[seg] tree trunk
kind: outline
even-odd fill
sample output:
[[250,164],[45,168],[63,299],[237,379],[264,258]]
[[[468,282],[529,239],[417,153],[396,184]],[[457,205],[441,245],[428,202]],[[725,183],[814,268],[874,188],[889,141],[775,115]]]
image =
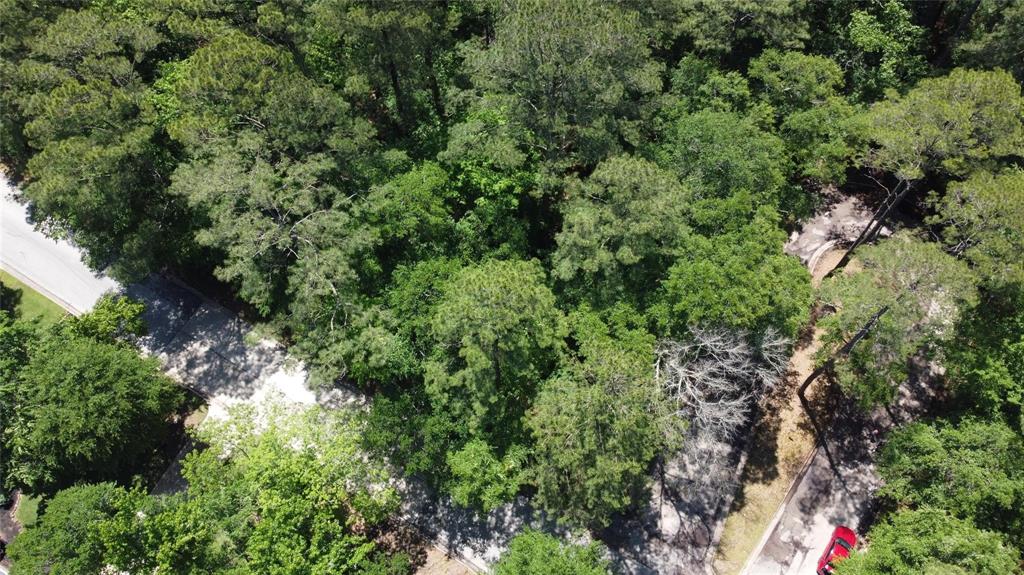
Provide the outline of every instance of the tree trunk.
[[386,67],[395,97],[396,109],[399,119],[399,126],[401,131],[405,132],[408,128],[407,124],[408,112],[396,64],[394,58],[394,53],[388,32],[385,28],[381,32],[384,49],[386,56]]
[[902,185],[902,190],[897,193],[893,196],[888,197],[876,211],[867,225],[847,250],[843,257],[834,269],[841,269],[848,263],[854,251],[861,245],[877,238],[877,236],[884,224],[886,219],[891,212],[901,201],[912,187],[909,182],[905,180],[901,180],[897,187],[898,190]]
[[890,305],[884,305],[859,329],[857,333],[824,363],[809,374],[798,389],[798,397],[812,425],[815,435],[816,443],[822,446],[833,472],[842,480],[837,466],[829,449],[824,429],[818,423],[806,395],[806,391],[813,382],[826,371],[833,366],[838,358],[848,355],[855,345],[866,336],[882,316],[890,309]]
[[433,105],[439,120],[443,122],[446,117],[446,113],[434,68],[433,50],[429,45],[426,49],[424,56],[427,69],[427,77]]

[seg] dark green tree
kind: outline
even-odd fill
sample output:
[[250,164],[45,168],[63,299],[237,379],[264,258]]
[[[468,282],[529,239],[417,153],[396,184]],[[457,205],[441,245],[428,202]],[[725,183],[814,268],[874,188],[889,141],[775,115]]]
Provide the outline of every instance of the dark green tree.
[[1020,57],[1019,40],[1024,34],[1024,4],[1014,0],[986,0],[979,2],[956,2],[954,8],[959,8],[963,11],[960,17],[964,17],[973,4],[976,11],[968,22],[962,38],[954,38],[953,60],[959,66],[988,69],[1001,68],[1010,72],[1019,80],[1024,79],[1024,63]]
[[837,31],[835,40],[840,44],[832,56],[836,60],[846,62],[847,82],[854,95],[862,101],[870,101],[880,98],[888,90],[894,89],[898,90],[927,74],[927,66],[923,55],[926,30],[915,24],[912,3],[896,0],[886,0],[882,2],[859,4],[850,12],[849,6],[837,5],[836,10],[846,22],[845,28]]
[[759,46],[795,49],[800,48],[809,36],[807,14],[808,3],[802,0],[793,2],[776,0],[761,2],[753,0],[743,0],[731,2],[717,2],[709,0],[681,0],[670,4],[670,17],[675,25],[675,32],[687,40],[697,52],[722,58],[733,52],[747,53],[756,52]]
[[[667,112],[669,116],[676,116],[708,109],[715,111],[744,113],[752,102],[752,96],[747,77],[735,71],[725,71],[718,69],[712,61],[690,54],[683,57],[672,71],[670,78],[670,94],[678,97],[679,101],[668,107]],[[674,114],[676,110],[683,113]]]
[[61,491],[46,502],[44,510],[36,524],[26,529],[13,541],[8,549],[13,575],[34,575],[40,573],[100,573],[106,564],[106,543],[100,526],[116,514],[119,501],[126,492],[111,482],[76,486]]
[[31,325],[13,318],[7,311],[0,310],[0,397],[5,398],[0,404],[0,499],[5,501],[15,487],[9,476],[12,453],[7,437],[15,418],[14,404],[11,400],[16,392],[18,379],[23,368],[29,361],[30,348],[38,337],[36,330]]
[[953,254],[965,256],[985,285],[996,290],[1024,286],[1024,258],[1019,257],[1024,250],[1024,170],[1010,169],[995,175],[984,171],[973,174],[965,181],[952,183],[941,198],[932,198],[932,206],[936,212],[929,222],[942,226],[942,240]]
[[792,113],[783,119],[780,128],[780,134],[790,151],[799,175],[815,183],[832,183],[840,185],[846,182],[846,172],[855,159],[861,155],[866,147],[866,131],[865,118],[860,109],[839,96],[832,96],[809,108]]
[[[586,0],[575,0],[551,3],[535,0],[521,0],[502,4],[496,9],[493,38],[486,46],[476,41],[466,49],[466,67],[477,93],[471,105],[470,119],[478,118],[473,130],[454,130],[452,147],[465,147],[468,140],[480,140],[476,145],[490,147],[496,143],[488,133],[488,125],[496,125],[490,111],[499,115],[497,143],[508,137],[523,149],[563,168],[594,164],[620,149],[621,140],[635,140],[635,128],[631,125],[649,99],[659,90],[661,65],[650,57],[647,34],[636,11],[626,5]],[[502,120],[507,120],[513,126],[501,127]]]
[[160,372],[157,358],[143,359],[132,349],[58,331],[31,348],[29,361],[20,372],[12,394],[13,415],[4,440],[12,452],[9,474],[13,483],[32,493],[52,493],[77,481],[122,478],[137,468],[138,462],[155,447],[166,430],[166,420],[183,399],[181,390]]
[[135,278],[168,263],[186,261],[191,253],[189,229],[193,220],[182,202],[165,193],[166,180],[175,163],[161,143],[159,131],[145,121],[144,113],[148,79],[143,74],[152,67],[164,40],[156,29],[139,20],[125,19],[115,11],[98,8],[66,11],[34,42],[29,57],[20,63],[14,75],[26,87],[17,105],[26,122],[24,132],[30,147],[36,151],[28,163],[29,176],[23,191],[32,202],[36,217],[55,233],[73,232],[77,244],[85,248],[89,265],[100,270],[110,265],[118,277]]
[[649,161],[629,156],[619,156],[602,162],[587,180],[574,183],[568,190],[568,200],[563,206],[564,220],[562,231],[556,236],[557,248],[552,257],[553,275],[604,301],[641,297],[650,284],[663,276],[677,247],[688,233],[689,199],[693,196],[676,178]]
[[558,373],[544,383],[527,417],[527,425],[535,438],[534,462],[528,472],[537,489],[536,502],[553,515],[572,525],[596,528],[606,527],[615,513],[622,512],[645,501],[649,464],[666,446],[676,422],[652,372],[654,337],[642,329],[642,316],[621,306],[611,314],[618,325],[608,326],[598,313],[584,309],[572,315],[572,335],[578,346],[578,355],[565,361]]
[[748,73],[762,97],[768,101],[780,117],[824,103],[827,99],[836,95],[843,84],[843,74],[838,64],[826,57],[804,54],[794,51],[780,52],[776,50],[767,50],[750,62]]
[[444,287],[443,295],[434,309],[431,332],[435,350],[425,367],[427,389],[435,405],[467,420],[474,436],[490,438],[494,445],[505,446],[516,437],[520,419],[528,407],[539,384],[551,371],[563,344],[565,325],[563,316],[555,306],[554,296],[546,285],[543,270],[537,261],[502,261],[492,260],[460,270]]
[[945,347],[947,373],[957,397],[959,408],[986,418],[1003,418],[1020,432],[1024,431],[1024,315],[1020,292],[1005,301],[995,299],[983,300],[970,311],[958,327],[956,336]]
[[417,146],[436,152],[438,127],[447,123],[448,115],[445,92],[455,72],[455,30],[467,11],[471,17],[477,7],[433,2],[411,3],[399,1],[367,2],[360,0],[320,0],[309,5],[310,20],[302,50],[306,65],[314,76],[335,86],[380,124],[389,124],[396,136],[414,136],[413,153],[422,153]]
[[[675,174],[692,189],[696,200],[716,200],[715,204],[727,204],[726,200],[744,194],[752,198],[753,205],[765,204],[777,207],[787,215],[798,205],[795,193],[787,184],[787,178],[791,170],[783,141],[775,135],[763,131],[751,119],[727,112],[702,111],[680,118],[667,129],[664,144],[656,150],[655,156],[662,167]],[[740,217],[739,222],[719,216],[718,221],[700,222],[711,230],[731,227],[746,222]],[[718,210],[729,213],[726,207]]]

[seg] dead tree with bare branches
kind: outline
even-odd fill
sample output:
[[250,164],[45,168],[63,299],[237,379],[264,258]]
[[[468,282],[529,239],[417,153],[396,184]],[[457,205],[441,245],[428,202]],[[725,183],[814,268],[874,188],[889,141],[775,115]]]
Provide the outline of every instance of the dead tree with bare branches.
[[689,337],[682,341],[662,341],[657,347],[656,376],[665,393],[676,404],[676,414],[691,423],[693,436],[699,443],[731,439],[739,428],[746,423],[753,405],[775,386],[785,372],[790,341],[773,330],[768,330],[761,338],[751,339],[746,332],[714,328],[692,328]]

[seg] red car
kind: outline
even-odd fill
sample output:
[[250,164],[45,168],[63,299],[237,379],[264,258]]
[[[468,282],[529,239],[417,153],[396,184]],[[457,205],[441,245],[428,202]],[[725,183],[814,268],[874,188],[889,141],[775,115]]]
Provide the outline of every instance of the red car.
[[817,565],[817,575],[829,575],[833,573],[834,565],[835,560],[847,558],[856,544],[857,538],[855,533],[847,527],[843,526],[836,527],[828,544]]

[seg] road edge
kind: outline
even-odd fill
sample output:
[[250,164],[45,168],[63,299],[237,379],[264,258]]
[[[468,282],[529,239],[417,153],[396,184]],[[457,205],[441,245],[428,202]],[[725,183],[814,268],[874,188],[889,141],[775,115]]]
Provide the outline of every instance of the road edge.
[[754,561],[760,554],[767,542],[778,525],[788,505],[820,450],[820,445],[816,444],[814,448],[810,450],[803,463],[800,470],[788,487],[786,494],[765,530],[757,545],[752,551],[748,557],[739,575],[750,575],[750,570]]
[[39,284],[18,270],[9,263],[0,259],[0,268],[62,308],[69,313],[76,316],[82,315],[85,311],[78,309],[43,286]]

